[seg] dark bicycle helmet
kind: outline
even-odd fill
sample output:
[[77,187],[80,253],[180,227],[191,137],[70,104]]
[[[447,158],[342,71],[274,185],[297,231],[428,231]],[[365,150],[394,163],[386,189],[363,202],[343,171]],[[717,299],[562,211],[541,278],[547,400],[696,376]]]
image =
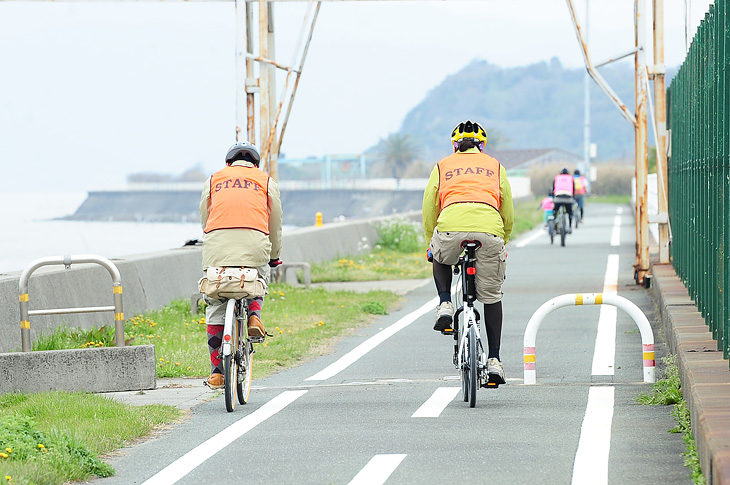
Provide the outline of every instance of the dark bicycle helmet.
[[560,174],[570,174],[569,169],[566,167],[565,167],[561,169]]
[[577,176],[580,176],[581,174],[579,170],[577,169],[575,169],[573,174]]
[[[234,161],[248,159],[257,166],[260,164],[260,154],[258,148],[254,145],[246,141],[241,142],[238,142],[230,147],[225,158],[226,164],[229,165]],[[244,155],[250,155],[247,157]]]

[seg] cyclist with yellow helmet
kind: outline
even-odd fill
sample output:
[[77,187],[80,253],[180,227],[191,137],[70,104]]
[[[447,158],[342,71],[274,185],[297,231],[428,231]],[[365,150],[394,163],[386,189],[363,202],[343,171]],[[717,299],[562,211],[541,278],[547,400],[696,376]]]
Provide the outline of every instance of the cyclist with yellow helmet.
[[452,266],[457,263],[462,250],[461,242],[465,240],[478,240],[482,245],[477,251],[476,297],[484,304],[484,319],[489,351],[487,370],[491,381],[504,384],[505,380],[500,354],[502,323],[502,288],[506,266],[506,245],[512,232],[514,212],[511,190],[504,167],[494,158],[482,153],[487,140],[487,134],[480,124],[467,120],[454,127],[451,138],[454,153],[440,161],[432,171],[424,193],[422,210],[424,232],[430,243],[429,251],[433,261],[433,275],[440,302],[437,309],[434,330],[442,331],[452,327],[454,308],[451,300]]

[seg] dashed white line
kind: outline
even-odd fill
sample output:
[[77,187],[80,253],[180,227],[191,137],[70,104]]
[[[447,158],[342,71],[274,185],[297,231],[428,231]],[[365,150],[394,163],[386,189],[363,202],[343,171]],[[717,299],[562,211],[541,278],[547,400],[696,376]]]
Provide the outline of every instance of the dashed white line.
[[368,463],[352,480],[348,485],[378,485],[384,483],[407,455],[405,454],[380,454],[373,457]]
[[610,447],[611,429],[614,405],[614,387],[597,387],[593,386],[589,390],[588,403],[585,416],[583,421],[579,443],[574,463],[572,481],[572,485],[600,485],[608,483],[608,462]]
[[620,214],[622,213],[622,208],[617,208],[617,214],[614,218],[614,220],[611,237],[610,244],[613,248],[614,247],[620,246],[621,222],[621,218]]
[[439,299],[435,297],[416,310],[406,315],[396,322],[363,342],[359,345],[336,361],[312,376],[304,379],[308,381],[317,380],[325,380],[337,374],[362,357],[396,333],[409,325],[426,313],[435,310]]
[[297,391],[286,391],[271,400],[255,411],[232,424],[222,431],[196,447],[144,482],[143,485],[166,485],[175,483],[208,459],[259,424],[280,411],[300,397],[309,391],[303,390]]
[[438,417],[448,404],[453,400],[460,390],[460,387],[439,387],[431,396],[412,416],[413,418],[422,417]]

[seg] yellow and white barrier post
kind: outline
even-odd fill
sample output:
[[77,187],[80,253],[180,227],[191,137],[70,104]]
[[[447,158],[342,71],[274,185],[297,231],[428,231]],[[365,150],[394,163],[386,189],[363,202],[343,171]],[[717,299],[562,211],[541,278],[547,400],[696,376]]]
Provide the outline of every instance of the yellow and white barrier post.
[[653,332],[647,318],[635,304],[626,298],[614,294],[592,293],[583,294],[567,294],[556,297],[548,301],[538,308],[528,322],[524,337],[524,385],[536,385],[536,356],[535,345],[537,332],[545,316],[557,309],[565,306],[594,305],[606,304],[618,307],[628,313],[637,325],[641,334],[644,376],[644,383],[655,383],[655,357]]

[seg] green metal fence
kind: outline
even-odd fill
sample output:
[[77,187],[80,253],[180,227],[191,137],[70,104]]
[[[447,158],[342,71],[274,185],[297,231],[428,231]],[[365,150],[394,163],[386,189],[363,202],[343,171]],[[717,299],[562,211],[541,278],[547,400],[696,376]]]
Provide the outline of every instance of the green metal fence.
[[669,214],[672,233],[671,253],[674,269],[683,281],[710,328],[726,359],[730,353],[730,300],[728,296],[728,283],[730,276],[730,96],[730,22],[728,16],[728,0],[716,0],[698,28],[687,57],[668,89],[669,127],[671,134],[671,156],[668,169]]

